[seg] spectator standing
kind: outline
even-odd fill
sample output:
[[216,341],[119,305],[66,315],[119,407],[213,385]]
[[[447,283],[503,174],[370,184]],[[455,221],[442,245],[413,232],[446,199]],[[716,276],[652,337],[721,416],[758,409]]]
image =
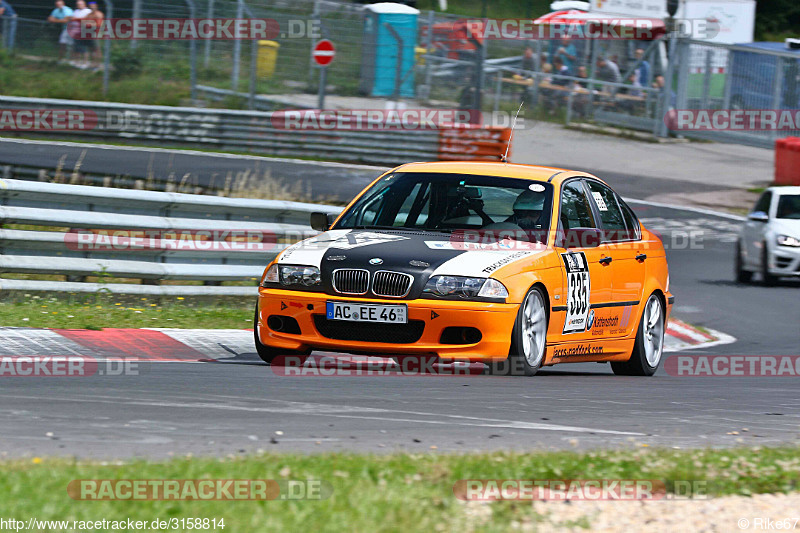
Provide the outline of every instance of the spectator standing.
[[65,5],[64,0],[56,0],[55,7],[47,19],[50,23],[64,25],[59,36],[59,60],[69,59],[70,51],[74,42],[67,29],[67,24],[73,14],[73,10]]
[[[99,29],[104,19],[104,14],[99,9],[96,1],[89,1],[88,5],[90,12],[86,17],[88,27],[89,27],[96,31]],[[96,61],[97,65],[95,70],[99,70],[102,64],[100,47],[96,39],[89,39],[90,43],[91,43],[89,49],[91,53]]]
[[640,48],[635,50],[635,56],[636,60],[641,62],[637,68],[636,67],[637,78],[639,82],[642,86],[648,86],[651,82],[651,71],[649,62],[644,58],[644,50]]
[[[91,13],[91,9],[88,9],[84,0],[77,0],[76,4],[76,8],[71,16],[67,25],[69,34],[74,38],[75,52],[78,54],[79,60],[75,65],[81,68],[88,68],[89,64],[89,59],[90,47],[95,43],[90,39],[82,39],[81,36],[82,19],[86,18]],[[84,61],[80,61],[81,57]]]
[[11,5],[5,0],[0,0],[0,28],[3,32],[0,42],[10,51],[14,48],[17,23],[17,14]]

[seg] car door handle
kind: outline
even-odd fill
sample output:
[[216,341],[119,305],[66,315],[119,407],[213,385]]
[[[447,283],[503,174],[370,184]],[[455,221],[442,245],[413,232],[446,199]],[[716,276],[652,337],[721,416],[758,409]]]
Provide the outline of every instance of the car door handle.
[[636,260],[641,262],[645,260],[647,257],[647,255],[642,253],[641,253],[635,256],[635,258]]
[[612,257],[608,256],[600,259],[599,262],[600,263],[606,266],[610,264],[612,261]]

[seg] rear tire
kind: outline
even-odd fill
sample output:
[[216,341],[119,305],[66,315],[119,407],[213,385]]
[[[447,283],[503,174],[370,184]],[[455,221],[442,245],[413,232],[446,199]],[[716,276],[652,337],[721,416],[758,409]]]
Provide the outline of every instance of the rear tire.
[[653,292],[644,307],[630,360],[622,362],[611,362],[612,371],[617,375],[638,376],[652,376],[656,371],[661,361],[663,353],[665,325],[664,307],[660,297]]
[[541,367],[545,359],[546,349],[546,336],[548,328],[549,316],[545,296],[539,288],[535,287],[528,291],[520,306],[512,333],[510,352],[507,359],[502,361],[487,363],[485,373],[491,375],[517,375],[532,376],[536,374]]
[[742,256],[742,252],[741,243],[737,240],[736,246],[735,269],[735,278],[738,283],[746,284],[751,282],[753,274],[752,272],[744,269],[744,262]]
[[762,281],[763,285],[768,286],[773,286],[777,284],[778,278],[768,272],[768,254],[767,245],[765,241],[763,244],[761,260],[761,269]]

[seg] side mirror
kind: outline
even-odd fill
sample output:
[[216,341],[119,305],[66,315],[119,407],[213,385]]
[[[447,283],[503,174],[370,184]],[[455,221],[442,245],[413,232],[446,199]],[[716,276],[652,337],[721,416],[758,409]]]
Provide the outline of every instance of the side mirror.
[[335,219],[335,216],[320,212],[312,212],[310,216],[310,222],[311,228],[317,231],[323,232],[328,230],[332,224]]
[[564,248],[593,248],[602,245],[603,233],[600,229],[594,228],[582,228],[571,228],[562,234],[560,246]]
[[747,216],[748,220],[752,221],[765,223],[769,221],[769,217],[768,214],[762,211],[754,211]]

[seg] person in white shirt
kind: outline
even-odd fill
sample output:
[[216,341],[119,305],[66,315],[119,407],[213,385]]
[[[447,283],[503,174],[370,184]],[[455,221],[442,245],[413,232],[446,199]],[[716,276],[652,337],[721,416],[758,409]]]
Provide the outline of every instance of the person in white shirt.
[[85,0],[77,0],[76,7],[71,16],[67,26],[69,34],[74,38],[75,47],[75,51],[83,61],[75,65],[86,69],[90,64],[89,59],[91,48],[94,44],[94,41],[90,39],[81,39],[81,24],[80,20],[85,18],[91,14],[92,10],[87,8]]

